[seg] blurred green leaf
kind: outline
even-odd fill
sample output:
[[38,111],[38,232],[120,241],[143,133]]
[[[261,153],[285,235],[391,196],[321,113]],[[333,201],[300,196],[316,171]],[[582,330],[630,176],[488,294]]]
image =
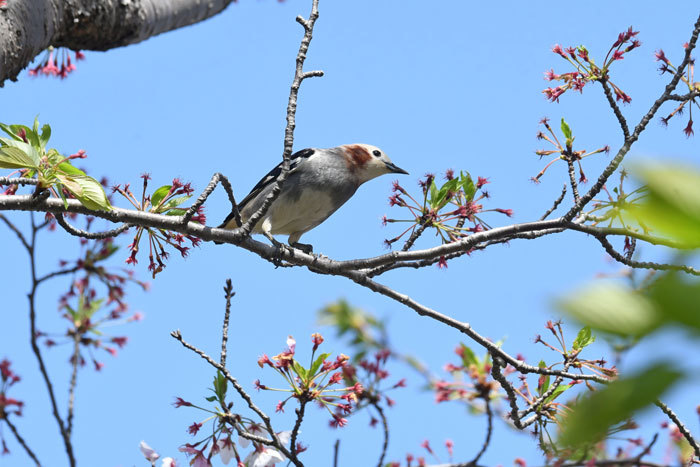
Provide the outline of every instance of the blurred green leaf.
[[640,337],[647,334],[657,328],[661,323],[660,317],[656,312],[652,303],[640,293],[628,289],[620,285],[607,282],[596,282],[558,301],[557,305],[562,311],[571,316],[584,325],[601,331],[626,337]]
[[633,170],[641,180],[648,188],[648,195],[640,206],[632,207],[632,212],[649,227],[662,233],[679,242],[688,248],[700,248],[700,173],[696,168],[677,165],[669,165],[649,164],[642,166],[638,166]]
[[463,343],[460,343],[462,361],[465,368],[468,368],[471,364],[479,366],[479,360],[475,353],[467,346]]
[[574,406],[572,412],[564,419],[563,428],[559,438],[559,443],[564,446],[578,446],[585,443],[592,443],[604,438],[611,426],[628,418],[635,412],[651,404],[683,376],[682,372],[672,367],[671,363],[661,362],[652,365],[626,378],[615,381],[605,387],[582,399]]
[[656,306],[656,311],[664,321],[670,321],[679,324],[696,332],[700,332],[700,282],[695,281],[691,283],[687,281],[679,274],[673,273],[668,273],[653,283],[649,291],[649,297]]
[[589,345],[595,341],[595,336],[593,335],[589,326],[586,326],[580,330],[578,334],[573,343],[574,350],[580,350]]

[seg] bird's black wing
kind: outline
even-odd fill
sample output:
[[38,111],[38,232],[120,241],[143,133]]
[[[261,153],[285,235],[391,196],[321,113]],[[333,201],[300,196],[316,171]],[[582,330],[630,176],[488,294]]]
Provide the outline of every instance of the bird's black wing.
[[[267,174],[255,185],[251,191],[238,205],[239,211],[243,210],[246,204],[262,192],[266,187],[275,182],[277,178],[281,173],[283,163],[281,162]],[[308,158],[315,153],[315,149],[310,148],[306,148],[295,153],[290,156],[290,174],[296,169],[303,160]],[[220,227],[222,227],[235,217],[233,212],[229,214]]]

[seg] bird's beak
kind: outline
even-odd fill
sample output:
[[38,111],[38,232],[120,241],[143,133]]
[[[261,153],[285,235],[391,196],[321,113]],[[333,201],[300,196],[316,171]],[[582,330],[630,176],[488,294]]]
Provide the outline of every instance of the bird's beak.
[[400,168],[394,164],[392,163],[385,163],[386,167],[388,168],[391,173],[408,174],[408,172]]

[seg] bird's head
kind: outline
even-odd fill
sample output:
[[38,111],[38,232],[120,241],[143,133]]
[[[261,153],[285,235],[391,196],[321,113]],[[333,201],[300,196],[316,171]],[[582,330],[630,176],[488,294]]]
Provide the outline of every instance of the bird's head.
[[341,146],[345,154],[349,166],[358,177],[362,183],[384,174],[394,173],[403,174],[409,174],[406,171],[396,166],[386,154],[379,148],[371,145],[359,143]]

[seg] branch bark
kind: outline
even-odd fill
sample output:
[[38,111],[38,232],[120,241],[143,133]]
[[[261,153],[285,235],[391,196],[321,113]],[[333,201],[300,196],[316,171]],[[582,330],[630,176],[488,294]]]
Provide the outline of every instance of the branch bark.
[[0,87],[8,80],[16,81],[19,73],[39,54],[50,46],[65,47],[75,50],[87,50],[104,51],[140,42],[160,34],[199,22],[219,14],[230,4],[232,0],[77,0],[10,0],[5,7],[0,9]]

